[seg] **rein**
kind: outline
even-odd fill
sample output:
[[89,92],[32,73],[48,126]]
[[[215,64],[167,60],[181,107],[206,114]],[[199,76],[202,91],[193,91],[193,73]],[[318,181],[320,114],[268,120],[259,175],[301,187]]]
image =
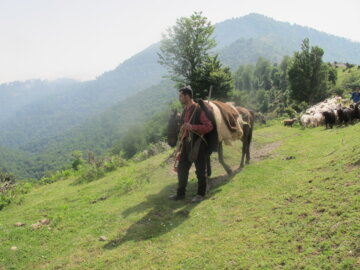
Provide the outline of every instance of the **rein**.
[[[182,151],[183,145],[183,141],[186,133],[183,127],[185,125],[183,124],[180,129],[178,136],[178,138],[175,150],[175,155],[174,170],[177,171],[177,167],[180,159],[180,155]],[[190,123],[193,118],[195,114],[196,109],[198,108],[198,104],[195,104],[195,107],[189,120],[188,123]],[[206,143],[206,142],[202,135],[199,134],[194,131],[190,131],[188,132],[192,132],[197,135]]]

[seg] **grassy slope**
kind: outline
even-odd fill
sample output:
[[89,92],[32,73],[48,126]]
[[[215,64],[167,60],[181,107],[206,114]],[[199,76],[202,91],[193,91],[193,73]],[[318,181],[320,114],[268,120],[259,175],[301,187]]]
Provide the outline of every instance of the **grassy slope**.
[[[305,130],[275,126],[256,130],[254,138],[258,156],[266,156],[246,167],[241,172],[230,177],[224,176],[224,170],[214,162],[215,170],[208,199],[199,204],[191,204],[190,200],[196,189],[195,176],[192,172],[186,201],[173,202],[166,199],[176,188],[176,175],[170,171],[172,164],[163,163],[169,153],[162,154],[140,163],[119,169],[103,178],[88,184],[74,185],[74,178],[38,188],[26,195],[20,205],[11,205],[0,212],[0,269],[303,269],[354,269],[360,266],[359,223],[360,165],[359,124],[350,127],[324,131],[322,127]],[[236,147],[226,147],[226,159],[235,167],[240,154]],[[51,221],[49,228],[45,226],[37,230],[32,230],[30,225],[43,217],[48,217]],[[270,153],[261,151],[272,145],[281,145]],[[27,223],[23,228],[12,225],[19,221]],[[106,236],[107,241],[98,241],[102,235]],[[17,246],[17,251],[10,250],[11,246]],[[296,159],[285,160],[290,155]]]

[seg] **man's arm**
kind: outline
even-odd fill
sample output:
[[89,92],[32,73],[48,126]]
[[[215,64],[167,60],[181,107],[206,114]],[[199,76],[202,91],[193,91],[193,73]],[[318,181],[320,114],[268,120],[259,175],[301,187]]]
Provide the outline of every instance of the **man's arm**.
[[191,130],[192,130],[197,133],[203,135],[201,134],[206,134],[210,132],[213,128],[213,126],[211,122],[206,115],[204,111],[201,111],[200,116],[200,120],[201,124],[197,125],[191,125]]

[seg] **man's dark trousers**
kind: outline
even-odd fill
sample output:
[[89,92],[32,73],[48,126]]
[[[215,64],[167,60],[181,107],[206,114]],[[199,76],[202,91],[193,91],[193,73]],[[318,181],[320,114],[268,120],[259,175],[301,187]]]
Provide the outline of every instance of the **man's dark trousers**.
[[[185,196],[186,188],[188,181],[189,171],[191,167],[192,163],[188,158],[191,151],[191,144],[185,137],[178,167],[178,183],[177,196],[181,197]],[[207,185],[207,178],[206,161],[209,155],[207,154],[205,142],[201,141],[197,158],[195,162],[196,174],[198,181],[198,190],[197,194],[205,197]]]

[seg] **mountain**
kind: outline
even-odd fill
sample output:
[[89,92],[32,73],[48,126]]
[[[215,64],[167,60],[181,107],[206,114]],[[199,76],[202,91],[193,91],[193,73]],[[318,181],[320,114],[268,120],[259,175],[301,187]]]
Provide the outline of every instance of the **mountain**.
[[10,171],[14,173],[21,178],[27,178],[31,177],[40,178],[46,173],[64,167],[69,167],[71,163],[71,153],[75,150],[79,150],[85,153],[91,151],[100,154],[105,150],[111,148],[128,128],[134,125],[142,123],[148,120],[155,114],[168,108],[168,105],[176,98],[177,94],[172,88],[172,83],[168,81],[162,81],[158,84],[143,90],[124,100],[119,102],[108,108],[103,112],[55,136],[45,138],[31,141],[30,143],[24,144],[18,149],[11,150],[0,147],[0,165]]
[[[14,157],[18,157],[23,152],[24,167],[33,168],[26,175],[36,172],[36,177],[48,170],[61,167],[61,163],[66,161],[72,150],[93,150],[100,153],[110,147],[116,138],[120,137],[128,127],[137,122],[141,124],[158,111],[164,109],[166,104],[175,98],[171,83],[160,82],[166,70],[157,63],[158,42],[123,62],[113,70],[106,72],[93,81],[83,82],[66,81],[46,82],[36,80],[0,85],[0,146],[7,150],[0,151],[0,168],[17,168],[16,160],[12,159],[12,166],[7,162],[1,162],[12,149],[17,151]],[[319,46],[325,50],[324,60],[360,64],[360,44],[349,40],[324,33],[310,28],[278,21],[259,14],[250,14],[243,17],[232,19],[216,24],[214,36],[219,44],[215,49],[223,63],[235,70],[242,64],[255,63],[260,56],[278,63],[284,55],[292,55],[295,51],[299,51],[303,38],[309,38],[311,46]],[[135,111],[137,100],[143,109]],[[155,97],[164,97],[161,104]],[[132,117],[129,112],[137,116]]]
[[[20,98],[11,115],[7,115],[6,108],[0,108],[0,114],[6,115],[0,123],[0,145],[14,148],[18,148],[35,140],[41,140],[61,134],[82,122],[90,119],[116,103],[129,97],[150,86],[158,83],[164,73],[164,69],[157,63],[157,55],[158,45],[155,44],[121,64],[115,70],[105,73],[93,81],[75,84],[56,91],[30,102],[23,104]],[[12,90],[2,85],[1,93],[9,92]],[[21,97],[25,98],[28,96],[24,93]],[[49,88],[54,87],[51,83]],[[32,90],[35,92],[40,90]]]
[[250,14],[240,18],[227,20],[216,25],[214,36],[218,43],[220,59],[226,64],[235,69],[241,64],[255,63],[258,57],[262,56],[274,62],[279,62],[284,55],[292,56],[294,52],[300,50],[302,41],[306,38],[309,38],[311,46],[318,46],[325,50],[323,60],[329,62],[346,62],[354,64],[360,64],[360,43],[351,41],[347,39],[328,34],[311,28],[285,22],[280,22],[268,17],[258,14]]
[[64,90],[75,87],[80,84],[74,80],[66,79],[60,79],[52,82],[40,80],[30,80],[23,82],[18,81],[10,83],[0,85],[0,123],[14,116],[16,117],[16,113],[26,106],[35,103],[35,102],[44,98],[49,97]]

